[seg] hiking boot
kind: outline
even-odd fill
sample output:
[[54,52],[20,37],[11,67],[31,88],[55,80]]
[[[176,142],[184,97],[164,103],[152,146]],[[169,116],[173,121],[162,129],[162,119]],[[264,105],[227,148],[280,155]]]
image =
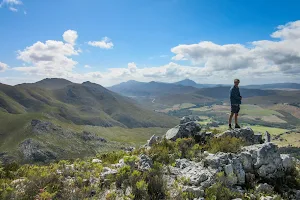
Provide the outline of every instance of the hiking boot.
[[229,125],[229,129],[231,130],[232,129],[232,125],[230,123]]
[[236,123],[235,128],[242,128],[237,124]]

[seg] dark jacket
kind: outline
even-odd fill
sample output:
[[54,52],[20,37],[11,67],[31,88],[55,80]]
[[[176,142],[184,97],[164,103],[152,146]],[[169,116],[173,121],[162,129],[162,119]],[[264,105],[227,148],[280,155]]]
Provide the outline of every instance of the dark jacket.
[[231,104],[241,104],[241,97],[239,89],[239,87],[232,86],[230,89],[230,100]]

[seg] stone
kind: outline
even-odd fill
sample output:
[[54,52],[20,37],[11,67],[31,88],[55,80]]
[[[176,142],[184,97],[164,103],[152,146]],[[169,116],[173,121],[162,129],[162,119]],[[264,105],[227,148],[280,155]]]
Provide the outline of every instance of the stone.
[[226,131],[215,136],[218,138],[221,137],[225,137],[229,136],[230,137],[234,137],[242,139],[249,145],[255,144],[259,144],[263,143],[262,136],[261,134],[254,134],[253,130],[249,127],[245,127],[245,128],[229,130]]
[[180,124],[184,124],[188,122],[195,121],[200,121],[200,118],[197,116],[189,115],[191,116],[185,116],[181,118],[180,123]]
[[153,165],[153,163],[151,159],[151,158],[144,154],[143,154],[139,156],[139,163],[138,167],[141,171],[145,171],[150,170]]
[[274,198],[270,196],[264,196],[266,197],[261,197],[260,200],[274,200]]
[[166,135],[165,136],[166,139],[175,141],[176,139],[181,138],[193,137],[198,133],[201,131],[201,127],[199,123],[193,121],[182,124],[181,124],[167,131]]
[[104,167],[102,173],[101,172],[100,177],[103,179],[107,179],[108,177],[108,176],[117,174],[117,170],[106,167]]
[[151,147],[159,141],[159,137],[157,136],[155,136],[155,133],[147,142],[147,146],[150,146]]
[[256,187],[255,191],[259,193],[263,193],[270,194],[274,191],[274,187],[266,183],[262,183],[264,184],[260,184]]
[[194,186],[201,186],[203,190],[210,186],[214,183],[214,179],[217,172],[217,170],[216,169],[208,168],[204,167],[203,163],[199,162],[190,161],[186,159],[178,159],[177,158],[176,163],[174,168],[171,168],[171,172],[174,174],[187,180],[189,180],[189,183]]
[[265,178],[276,178],[283,177],[284,175],[284,170],[282,160],[279,153],[278,152],[278,147],[272,143],[265,143],[263,144],[255,145],[244,147],[243,146],[242,151],[250,153],[251,155],[253,165],[253,169],[260,177]]
[[290,155],[286,154],[280,154],[280,156],[282,160],[283,167],[284,167],[286,171],[289,171],[293,169],[294,168],[294,164],[293,159]]
[[265,142],[266,143],[271,142],[271,136],[269,132],[267,131],[266,131],[264,136]]
[[212,136],[213,135],[212,132],[198,132],[200,133],[196,133],[194,136],[195,141],[198,143],[204,144],[207,143],[207,142]]
[[168,130],[165,136],[166,139],[171,140],[177,140],[175,139],[179,138],[179,126],[178,126],[176,127],[175,127],[171,129]]
[[102,160],[98,159],[92,159],[92,163],[102,163]]

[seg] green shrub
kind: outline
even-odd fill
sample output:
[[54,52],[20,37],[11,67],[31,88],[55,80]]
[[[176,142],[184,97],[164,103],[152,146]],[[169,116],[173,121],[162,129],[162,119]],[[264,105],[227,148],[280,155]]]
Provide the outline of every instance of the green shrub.
[[161,143],[156,144],[150,149],[149,154],[153,161],[156,162],[162,163],[167,165],[175,161],[176,158],[178,158],[178,150],[175,143],[164,138]]
[[228,152],[235,153],[239,152],[241,148],[244,144],[243,140],[239,139],[239,138],[227,136],[228,137],[224,137],[214,138],[210,139],[207,145],[207,147],[208,151],[212,153],[223,152]]
[[195,144],[195,140],[192,138],[180,138],[176,140],[176,146],[179,151],[180,151],[179,153],[181,158],[189,158],[193,157],[194,153],[191,149],[194,145]]
[[162,171],[162,166],[160,163],[156,162],[155,162],[152,169],[147,173],[146,174],[145,179],[148,185],[148,194],[150,199],[165,199],[167,195],[166,185],[162,177],[163,176]]
[[114,192],[111,192],[106,195],[106,200],[116,200],[117,196],[118,195]]
[[129,178],[131,171],[131,170],[130,166],[126,165],[119,169],[119,170],[116,176],[116,187],[121,188],[123,184],[123,188],[125,188],[126,190],[126,188],[129,184]]
[[104,153],[96,156],[103,161],[103,163],[111,164],[116,163],[122,158],[126,155],[129,155],[124,151],[115,151],[106,153]]
[[134,199],[138,200],[147,199],[148,193],[147,195],[148,184],[143,180],[139,180],[141,181],[136,182],[135,187],[133,187],[133,191]]
[[242,196],[239,193],[231,191],[228,187],[224,186],[222,183],[218,182],[213,185],[205,190],[206,198],[208,200],[229,200],[240,197]]

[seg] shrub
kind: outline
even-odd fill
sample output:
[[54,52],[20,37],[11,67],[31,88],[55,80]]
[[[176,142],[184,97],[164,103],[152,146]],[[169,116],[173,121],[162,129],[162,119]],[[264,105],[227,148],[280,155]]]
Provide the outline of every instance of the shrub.
[[179,151],[180,151],[180,155],[178,155],[182,158],[188,158],[186,157],[191,158],[194,154],[192,150],[191,152],[191,149],[194,145],[195,144],[195,140],[192,138],[180,138],[176,140],[176,146]]
[[126,190],[126,188],[129,184],[129,177],[131,170],[130,166],[126,165],[119,169],[119,170],[116,176],[116,187],[121,188],[123,184],[124,185],[123,189],[124,187]]
[[175,161],[175,160],[178,156],[177,157],[178,152],[177,148],[174,142],[168,140],[164,138],[161,143],[156,144],[150,149],[149,154],[153,161],[156,162],[162,163],[167,165]]
[[145,179],[148,185],[148,194],[150,199],[165,199],[167,195],[166,185],[162,177],[163,175],[161,171],[162,167],[163,166],[159,163],[155,162],[153,167],[147,174],[146,172],[146,177]]
[[97,157],[103,161],[104,163],[111,164],[116,163],[122,158],[126,155],[129,155],[124,151],[118,151],[114,152],[110,152],[98,155]]
[[209,152],[213,153],[222,152],[226,152],[237,153],[241,148],[244,144],[243,140],[239,139],[239,138],[227,136],[228,137],[224,137],[214,138],[210,139],[207,145],[208,149]]
[[106,200],[115,200],[117,196],[118,195],[114,192],[109,192],[111,193],[107,193],[106,198]]
[[239,193],[231,191],[230,189],[221,183],[219,182],[218,182],[213,185],[205,190],[206,198],[208,200],[229,200],[240,197],[242,196]]
[[139,180],[141,181],[136,182],[135,187],[133,187],[133,191],[134,199],[138,200],[147,199],[147,192],[148,184],[143,180]]

